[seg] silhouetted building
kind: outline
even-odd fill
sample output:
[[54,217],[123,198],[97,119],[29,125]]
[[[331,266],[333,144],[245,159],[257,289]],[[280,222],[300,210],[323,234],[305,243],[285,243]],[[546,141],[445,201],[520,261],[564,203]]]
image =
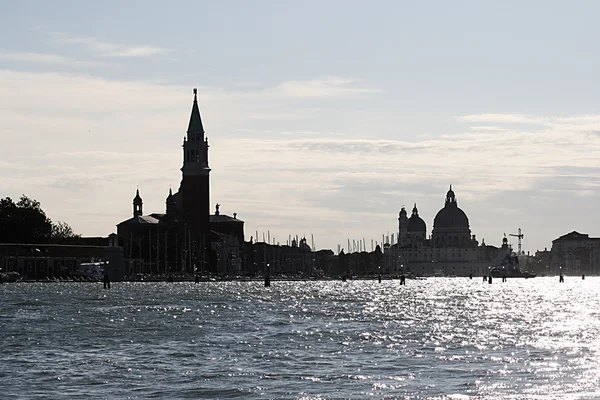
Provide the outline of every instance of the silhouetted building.
[[427,238],[427,229],[425,221],[421,218],[415,203],[410,218],[403,206],[399,213],[398,243],[385,243],[383,260],[386,272],[391,273],[397,272],[402,270],[424,275],[458,275],[467,276],[472,273],[477,274],[485,274],[490,266],[500,263],[511,250],[506,240],[500,248],[483,244],[480,247],[475,235],[471,234],[469,220],[465,212],[458,207],[458,202],[451,186],[446,195],[444,207],[435,215],[431,237]]
[[316,261],[313,253],[305,238],[297,240],[292,238],[291,245],[281,245],[271,244],[264,242],[247,243],[247,270],[250,275],[279,275],[296,276],[313,275],[315,271],[315,267]]
[[600,238],[592,238],[588,235],[573,231],[558,238],[552,241],[551,256],[551,271],[556,274],[561,273],[569,275],[579,275],[583,274],[590,275],[595,275],[600,274]]
[[129,267],[129,273],[168,273],[175,272],[198,273],[207,272],[230,273],[239,272],[242,264],[244,234],[243,221],[220,214],[217,205],[215,215],[210,215],[210,170],[208,160],[208,138],[206,137],[197,101],[197,90],[194,88],[194,98],[186,137],[183,141],[183,164],[181,169],[182,175],[179,190],[174,194],[170,188],[165,201],[165,213],[143,214],[143,202],[138,189],[133,200],[133,217],[117,224],[119,240],[124,248]]
[[109,273],[112,281],[121,281],[124,273],[123,249],[117,246],[116,234],[110,234],[103,245],[39,244],[0,244],[0,270],[5,273],[16,272],[24,280],[40,280],[51,279],[74,278],[81,264],[95,261],[107,263],[104,267]]

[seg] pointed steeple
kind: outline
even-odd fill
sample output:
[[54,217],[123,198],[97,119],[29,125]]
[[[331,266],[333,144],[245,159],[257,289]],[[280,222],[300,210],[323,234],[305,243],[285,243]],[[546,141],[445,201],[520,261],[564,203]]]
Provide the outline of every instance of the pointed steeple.
[[204,141],[204,130],[201,118],[198,104],[197,99],[197,90],[195,87],[193,90],[194,95],[194,99],[189,124],[187,132],[187,141]]
[[187,138],[184,138],[183,146],[184,152],[183,156],[184,163],[182,169],[183,175],[188,175],[207,174],[210,170],[208,166],[208,141],[204,136],[204,130],[201,119],[197,99],[197,89],[194,89],[194,100],[187,133]]

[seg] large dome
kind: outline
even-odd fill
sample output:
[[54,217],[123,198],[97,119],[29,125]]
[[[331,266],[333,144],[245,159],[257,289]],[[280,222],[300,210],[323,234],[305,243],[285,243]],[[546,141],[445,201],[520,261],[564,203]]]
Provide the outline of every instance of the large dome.
[[434,228],[447,227],[469,227],[469,223],[468,219],[466,215],[461,209],[456,206],[452,207],[446,206],[438,212],[434,220]]
[[451,187],[447,194],[445,205],[437,214],[434,220],[434,229],[439,228],[469,228],[469,222],[465,213],[459,208],[458,208],[454,193]]
[[412,233],[421,232],[426,232],[426,225],[425,221],[421,218],[419,217],[417,208],[415,203],[411,217],[408,220],[407,228],[407,232],[414,232]]

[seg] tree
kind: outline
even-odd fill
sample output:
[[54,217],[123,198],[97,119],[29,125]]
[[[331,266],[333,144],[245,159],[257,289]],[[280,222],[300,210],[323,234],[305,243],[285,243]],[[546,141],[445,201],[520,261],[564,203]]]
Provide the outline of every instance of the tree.
[[16,205],[10,197],[4,199],[0,199],[0,242],[5,243],[13,242],[15,229],[16,221],[15,221],[18,210]]
[[68,242],[81,237],[81,235],[75,233],[71,227],[67,223],[59,220],[56,224],[52,223],[51,238],[52,242],[61,243]]
[[46,215],[38,201],[23,195],[16,204],[9,196],[0,200],[0,243],[47,243],[52,241],[78,237],[69,225],[63,222],[53,223]]
[[[52,223],[41,208],[40,204],[37,200],[31,199],[24,195],[22,195],[19,201],[16,205],[18,209],[16,223],[17,221],[17,231],[21,239],[20,243],[33,243],[37,242],[42,243],[47,242],[50,237],[52,228]],[[29,241],[24,241],[28,238],[32,239]]]

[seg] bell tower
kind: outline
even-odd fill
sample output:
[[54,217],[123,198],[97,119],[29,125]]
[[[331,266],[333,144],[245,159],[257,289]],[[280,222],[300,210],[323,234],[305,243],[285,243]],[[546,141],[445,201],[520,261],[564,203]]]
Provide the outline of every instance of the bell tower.
[[205,135],[197,100],[197,89],[193,89],[194,97],[192,109],[186,137],[183,142],[183,154],[182,179],[180,187],[180,191],[182,198],[182,205],[183,219],[191,235],[201,244],[210,230],[210,211],[209,178],[210,170],[208,162],[208,140]]
[[399,219],[399,227],[398,242],[402,244],[407,235],[407,228],[408,222],[407,213],[404,207],[402,207],[399,216],[398,221]]
[[142,198],[141,198],[139,193],[139,189],[136,189],[136,195],[133,200],[133,215],[134,217],[143,215],[142,207],[143,203]]

